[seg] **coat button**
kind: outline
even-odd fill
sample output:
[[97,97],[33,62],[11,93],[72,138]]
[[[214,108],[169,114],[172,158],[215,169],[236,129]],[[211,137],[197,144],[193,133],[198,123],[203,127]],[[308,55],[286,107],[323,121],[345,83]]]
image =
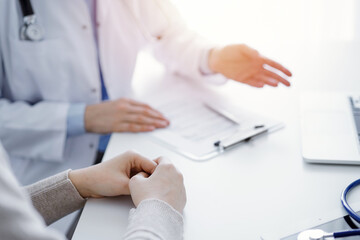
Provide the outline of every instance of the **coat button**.
[[90,143],[89,146],[92,150],[94,148],[94,144],[92,143]]
[[82,29],[85,30],[87,29],[87,26],[86,25],[82,25]]
[[97,89],[96,88],[92,88],[91,91],[92,93],[96,93],[97,91]]

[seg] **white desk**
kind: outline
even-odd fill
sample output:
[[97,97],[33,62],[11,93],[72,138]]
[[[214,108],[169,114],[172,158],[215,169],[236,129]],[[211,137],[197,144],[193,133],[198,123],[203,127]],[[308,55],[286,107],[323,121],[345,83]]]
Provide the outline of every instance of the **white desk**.
[[[301,90],[327,90],[360,91],[360,44],[329,44],[328,47],[315,46],[283,45],[278,47],[268,46],[263,47],[270,56],[278,56],[294,73],[292,89],[265,89],[259,90],[231,83],[217,89],[220,94],[226,92],[228,97],[254,108],[266,115],[283,120],[286,125],[284,129],[238,147],[214,159],[204,162],[195,162],[185,158],[155,143],[145,134],[114,134],[110,143],[104,159],[108,159],[129,149],[133,149],[146,156],[154,158],[160,155],[169,157],[184,174],[188,200],[185,210],[185,239],[257,239],[265,233],[275,233],[284,234],[307,224],[309,219],[315,220],[320,217],[328,215],[329,211],[341,212],[339,196],[344,187],[352,181],[360,177],[360,166],[343,166],[317,165],[304,163],[301,156],[299,110],[298,97]],[[111,199],[88,200],[73,239],[121,239],[127,224],[128,211],[132,205],[130,197],[122,197]],[[158,72],[149,78],[156,78]]]

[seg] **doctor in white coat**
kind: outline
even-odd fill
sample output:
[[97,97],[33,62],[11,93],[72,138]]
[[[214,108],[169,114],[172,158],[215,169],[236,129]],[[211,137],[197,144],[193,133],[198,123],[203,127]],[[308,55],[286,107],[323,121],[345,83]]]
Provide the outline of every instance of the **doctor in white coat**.
[[20,38],[20,29],[24,23],[20,0],[0,0],[0,138],[9,153],[13,170],[22,184],[28,184],[70,168],[75,169],[93,165],[97,155],[105,150],[108,139],[104,134],[127,131],[134,132],[151,131],[157,128],[166,127],[169,123],[159,112],[144,104],[126,98],[131,89],[131,81],[138,52],[145,47],[150,47],[159,61],[163,62],[170,71],[201,81],[206,81],[216,74],[260,88],[265,85],[276,86],[280,83],[289,86],[289,81],[264,67],[267,64],[291,76],[290,72],[278,63],[262,56],[256,51],[244,45],[233,45],[222,47],[216,47],[206,42],[184,26],[176,10],[168,0],[30,0],[38,23],[44,33],[40,41],[32,41]]

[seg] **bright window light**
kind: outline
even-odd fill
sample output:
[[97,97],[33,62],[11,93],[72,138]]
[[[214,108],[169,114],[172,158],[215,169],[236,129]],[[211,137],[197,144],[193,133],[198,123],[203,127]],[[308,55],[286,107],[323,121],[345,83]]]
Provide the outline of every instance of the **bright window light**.
[[351,41],[359,38],[360,4],[358,0],[244,0],[173,0],[173,1],[190,27],[208,38],[220,43],[240,42],[283,41],[319,42],[326,41]]

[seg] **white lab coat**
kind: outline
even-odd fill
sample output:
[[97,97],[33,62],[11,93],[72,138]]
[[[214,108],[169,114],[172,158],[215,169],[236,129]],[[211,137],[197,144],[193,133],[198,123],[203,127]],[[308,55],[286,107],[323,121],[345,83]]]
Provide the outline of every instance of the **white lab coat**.
[[[31,0],[39,23],[45,31],[45,37],[42,42],[19,41],[19,29],[23,22],[18,0],[0,0],[0,139],[10,155],[13,169],[22,184],[28,184],[69,168],[75,169],[91,165],[96,154],[99,134],[85,134],[73,137],[67,137],[66,130],[67,115],[69,104],[78,103],[94,104],[101,101],[101,90],[95,40],[94,42],[90,16],[84,0]],[[152,48],[156,57],[172,71],[200,80],[205,78],[199,71],[200,59],[210,46],[193,33],[186,29],[179,19],[177,12],[168,0],[98,0],[97,16],[98,20],[99,57],[105,82],[110,99],[115,99],[126,96],[130,92],[132,75],[139,50],[147,46]]]

